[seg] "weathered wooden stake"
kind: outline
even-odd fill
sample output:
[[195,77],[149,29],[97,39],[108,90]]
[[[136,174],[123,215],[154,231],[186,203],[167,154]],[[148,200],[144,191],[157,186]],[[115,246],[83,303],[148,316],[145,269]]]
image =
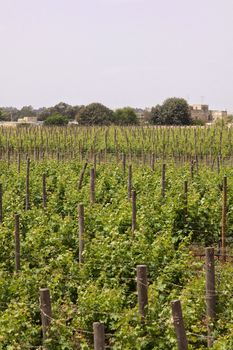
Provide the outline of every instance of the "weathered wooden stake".
[[136,192],[134,189],[132,192],[132,233],[134,237],[134,232],[136,229]]
[[97,160],[97,156],[98,155],[94,154],[94,159],[93,159],[95,174],[96,174]]
[[147,164],[146,163],[146,154],[143,152],[142,156],[143,160],[143,165]]
[[47,174],[43,173],[42,178],[42,187],[43,203],[43,208],[45,209],[47,206],[47,198],[46,183],[46,175]]
[[18,170],[18,175],[20,173],[21,169],[21,156],[19,152],[18,154],[17,164]]
[[125,177],[126,167],[126,156],[124,152],[122,155],[122,164],[123,174]]
[[186,179],[184,182],[184,209],[185,219],[187,218],[188,212],[188,183]]
[[162,197],[165,197],[166,185],[166,164],[163,164],[162,167],[162,181],[161,179],[162,192],[161,190]]
[[137,265],[137,287],[138,299],[139,313],[142,318],[146,317],[148,302],[148,289],[147,270],[147,266],[145,265]]
[[195,158],[196,172],[198,175],[199,165],[199,161],[198,156],[196,153]]
[[19,221],[19,214],[15,214],[15,266],[16,272],[19,272],[20,268],[20,238]]
[[99,322],[95,322],[93,323],[94,339],[94,350],[105,350],[105,333],[104,324],[103,324]]
[[7,166],[9,169],[10,163],[10,151],[8,147],[7,152]]
[[30,208],[30,191],[29,187],[30,181],[30,158],[27,158],[26,175],[26,197],[25,210],[29,210]]
[[216,303],[215,282],[215,275],[214,254],[214,248],[207,248],[205,249],[206,261],[206,311],[207,319],[208,341],[208,347],[212,347],[213,343],[213,339],[212,335],[213,329],[212,324],[214,320],[216,312]]
[[217,167],[218,175],[220,172],[220,166],[221,158],[219,154],[217,157]]
[[155,155],[153,152],[152,156],[152,160],[151,165],[152,171],[154,174],[155,168]]
[[175,300],[171,302],[173,319],[174,326],[176,334],[177,342],[178,346],[178,350],[188,350],[188,344],[185,330],[182,313],[181,304],[179,300]]
[[95,172],[94,168],[91,168],[90,171],[90,201],[92,204],[95,203]]
[[132,191],[132,165],[129,165],[128,168],[128,199],[131,199]]
[[81,171],[78,185],[78,190],[81,190],[84,176],[86,168],[87,168],[88,162],[85,162],[83,167]]
[[3,221],[3,194],[2,185],[0,182],[0,223],[4,222]]
[[50,292],[48,288],[43,288],[39,290],[40,294],[40,306],[41,316],[42,326],[43,340],[45,341],[47,337],[48,332],[51,321],[52,315],[51,303],[50,296]]
[[190,170],[191,176],[192,181],[194,177],[194,162],[195,161],[191,160]]
[[81,202],[79,205],[78,215],[79,213],[79,264],[80,266],[83,262],[83,258],[84,242],[84,210],[84,206]]
[[222,261],[226,261],[226,238],[227,220],[227,178],[228,177],[224,176],[223,181],[223,194],[222,213],[222,218],[221,237],[221,249]]

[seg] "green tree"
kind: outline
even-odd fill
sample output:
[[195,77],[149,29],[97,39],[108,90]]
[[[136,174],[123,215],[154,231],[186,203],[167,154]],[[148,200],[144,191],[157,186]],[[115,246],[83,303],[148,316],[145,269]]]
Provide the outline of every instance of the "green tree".
[[186,100],[182,98],[169,98],[164,101],[164,102],[162,106],[162,111],[163,119],[165,122],[165,124],[176,125],[188,125],[192,122],[190,109],[188,104]]
[[50,115],[51,116],[55,114],[58,114],[66,117],[70,120],[74,120],[77,113],[81,107],[82,106],[72,106],[63,102],[60,102],[54,106],[47,108],[44,107],[39,109],[36,111],[38,119],[42,121],[47,119]]
[[80,109],[76,115],[76,119],[80,124],[85,125],[109,125],[113,123],[114,119],[114,114],[112,110],[103,105],[99,103],[93,103],[81,108]]
[[189,106],[186,100],[182,98],[177,98],[173,97],[175,98],[169,98],[165,100],[161,106],[157,104],[157,106],[152,108],[151,113],[151,117],[150,119],[152,124],[171,125],[188,125],[192,124],[191,114]]
[[32,106],[23,106],[21,110],[19,112],[19,117],[22,118],[27,117],[36,116],[36,112],[33,108]]
[[51,125],[58,126],[64,126],[68,124],[68,118],[64,116],[57,114],[55,114],[50,116],[44,121],[44,125],[49,126],[53,126]]
[[116,110],[114,113],[114,121],[116,124],[123,125],[135,125],[139,123],[137,115],[132,107],[125,107],[125,108],[121,108]]
[[153,106],[149,115],[149,122],[152,124],[156,124],[158,125],[163,124],[162,113],[162,107],[160,105],[156,105],[154,108]]
[[13,107],[2,107],[0,108],[1,110],[2,115],[1,119],[5,121],[16,121],[20,116],[20,112],[17,108]]

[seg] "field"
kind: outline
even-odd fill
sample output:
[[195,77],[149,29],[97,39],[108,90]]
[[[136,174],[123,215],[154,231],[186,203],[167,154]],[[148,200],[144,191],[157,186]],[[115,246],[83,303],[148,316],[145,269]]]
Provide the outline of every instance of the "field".
[[[233,129],[223,125],[213,127],[124,127],[89,127],[0,129],[0,310],[0,349],[60,349],[64,350],[79,349],[87,350],[94,348],[93,322],[100,322],[105,328],[105,348],[115,350],[178,350],[176,334],[173,323],[171,301],[180,300],[182,308],[186,335],[190,349],[207,349],[207,344],[216,350],[233,348],[233,285],[232,281],[233,205]],[[206,247],[213,247],[215,252],[214,271],[209,264],[205,264]],[[95,336],[101,341],[101,326],[95,325]],[[103,349],[96,339],[96,350]],[[47,287],[49,289],[51,310],[49,306]]]

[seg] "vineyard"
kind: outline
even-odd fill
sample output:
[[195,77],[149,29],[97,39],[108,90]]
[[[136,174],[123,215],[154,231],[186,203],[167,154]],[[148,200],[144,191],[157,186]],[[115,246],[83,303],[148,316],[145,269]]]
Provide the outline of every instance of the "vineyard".
[[233,348],[233,181],[233,129],[223,125],[212,127],[58,127],[0,128],[0,349],[16,350],[20,349],[103,350],[173,350],[200,349],[229,350]]

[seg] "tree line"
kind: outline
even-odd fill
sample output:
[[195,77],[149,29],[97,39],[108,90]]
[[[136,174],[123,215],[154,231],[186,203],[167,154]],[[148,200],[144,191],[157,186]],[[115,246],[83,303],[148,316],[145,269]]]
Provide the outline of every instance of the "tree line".
[[36,116],[39,121],[43,121],[47,125],[66,125],[70,121],[75,121],[81,125],[110,125],[114,124],[119,125],[136,125],[142,122],[144,123],[158,125],[188,125],[192,124],[190,108],[186,100],[182,98],[169,98],[164,101],[162,105],[153,106],[150,111],[142,110],[142,112],[139,116],[138,109],[130,107],[126,107],[113,110],[100,103],[92,103],[88,105],[74,106],[62,102],[52,107],[35,109],[31,106],[25,106],[20,109],[13,107],[0,107],[0,121],[17,121],[19,118]]

